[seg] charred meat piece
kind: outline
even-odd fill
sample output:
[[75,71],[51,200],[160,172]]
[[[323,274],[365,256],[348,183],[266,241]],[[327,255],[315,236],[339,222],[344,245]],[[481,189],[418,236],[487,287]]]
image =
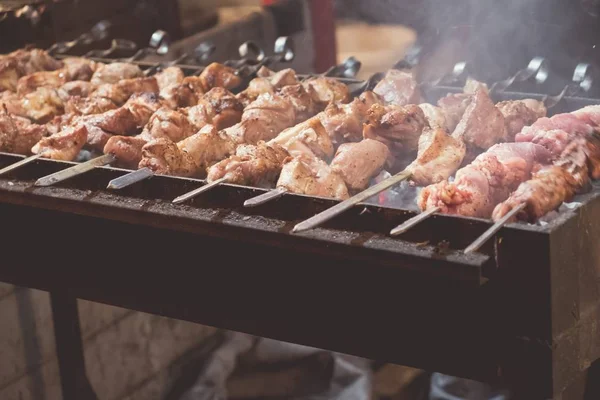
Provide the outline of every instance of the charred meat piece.
[[234,89],[241,84],[242,80],[236,73],[235,69],[218,63],[212,63],[206,67],[199,76],[200,79],[205,92],[216,87],[221,87],[230,90]]
[[139,164],[139,168],[147,167],[159,174],[193,177],[203,177],[206,173],[206,169],[214,162],[222,159],[234,153],[236,147],[231,140],[221,132],[217,131],[213,126],[207,125],[197,133],[177,143],[164,138],[154,139],[145,144],[142,150],[143,156]]
[[175,109],[181,107],[188,107],[196,105],[201,96],[205,93],[201,78],[197,76],[189,76],[184,78],[182,82],[178,84],[170,85],[160,90],[160,94],[170,108]]
[[464,159],[466,152],[466,146],[462,140],[458,140],[451,136],[442,128],[436,127],[434,128],[426,128],[419,138],[417,158],[406,168],[411,174],[411,181],[420,186],[424,186],[434,184],[447,179],[457,171]]
[[31,123],[28,119],[11,115],[4,111],[0,113],[0,151],[26,155],[31,154],[31,147],[44,137],[49,135],[48,130],[42,125]]
[[525,99],[527,100],[506,101],[495,104],[504,117],[505,124],[507,135],[507,141],[514,141],[515,136],[525,127],[531,125],[540,118],[545,117],[547,111],[542,102],[531,99]]
[[347,142],[356,142],[363,139],[363,125],[367,119],[369,108],[375,104],[379,104],[380,98],[371,92],[365,92],[358,98],[347,104],[331,104],[321,113],[318,116],[334,144],[339,144]]
[[240,121],[244,110],[242,105],[236,97],[226,89],[217,87],[209,91],[199,99],[198,104],[186,110],[187,115],[192,124],[198,128],[201,128],[207,125],[213,125],[216,129],[221,130],[232,126]]
[[138,128],[139,130],[148,123],[152,115],[161,108],[163,103],[157,94],[145,92],[146,93],[141,93],[133,94],[127,101],[123,107],[127,108],[133,115]]
[[277,187],[286,189],[288,191],[293,193],[337,199],[342,200],[349,198],[348,190],[344,181],[341,176],[323,161],[310,155],[302,154],[298,154],[297,156],[285,158],[277,184]]
[[425,115],[420,107],[416,105],[397,106],[393,105],[384,105],[375,104],[369,109],[363,132],[364,137],[380,141],[387,145],[393,152],[400,151],[405,153],[416,152],[418,145],[418,141],[422,131],[428,125]]
[[444,114],[446,123],[446,127],[450,133],[454,132],[458,124],[462,118],[467,108],[473,99],[473,96],[469,94],[460,93],[458,94],[451,94],[444,97],[438,101],[438,105],[442,110]]
[[467,146],[468,149],[474,152],[478,151],[485,151],[495,144],[506,140],[506,129],[503,115],[500,111],[494,104],[485,91],[478,89],[473,96],[472,100],[465,111],[453,134],[455,138],[463,140]]
[[19,78],[26,75],[41,71],[53,71],[63,67],[63,63],[51,57],[46,51],[39,49],[34,49],[30,50],[18,50],[0,57],[0,91],[7,90],[12,91],[16,91]]
[[157,82],[154,77],[144,77],[142,78],[125,79],[113,84],[104,84],[99,87],[90,95],[94,97],[102,97],[107,98],[114,102],[115,104],[120,105],[124,104],[133,94],[146,92],[158,94],[159,91]]
[[269,140],[273,138],[282,131],[296,123],[296,116],[293,105],[290,100],[283,96],[276,94],[267,94],[261,96],[247,107],[244,111],[241,122],[225,130],[227,134],[238,144],[255,144],[262,140]]
[[66,114],[81,115],[86,115],[99,114],[111,110],[116,109],[117,105],[109,99],[101,97],[84,97],[74,96],[64,104],[64,110]]
[[98,86],[105,84],[115,84],[121,81],[135,78],[139,78],[143,76],[142,70],[136,65],[128,63],[115,62],[108,64],[102,65],[97,68],[90,80],[93,85]]
[[33,146],[32,151],[35,154],[40,154],[46,158],[65,161],[71,161],[76,158],[80,151],[86,143],[88,134],[85,125],[78,124],[75,126],[70,126],[64,129],[56,135],[52,135],[41,139],[38,143]]
[[318,117],[313,117],[304,122],[296,125],[283,131],[273,139],[268,142],[268,145],[277,144],[283,147],[293,156],[300,154],[306,154],[321,159],[330,159],[334,154],[334,147],[327,131]]
[[278,90],[286,86],[295,85],[299,83],[295,72],[291,69],[285,69],[278,72],[274,72],[264,66],[258,71],[256,79],[252,79],[245,90],[238,94],[238,98],[241,103],[246,106],[253,102],[261,95],[265,93],[274,93]]
[[4,92],[0,98],[1,105],[6,107],[11,114],[27,118],[38,123],[44,123],[49,121],[56,116],[62,114],[64,110],[63,102],[60,97],[56,89],[41,87],[36,90],[22,97],[18,96],[16,93]]
[[407,72],[391,69],[386,74],[382,80],[377,84],[373,91],[377,95],[381,96],[384,102],[388,104],[401,106],[409,104],[419,104],[421,96],[418,89],[418,85],[412,74]]
[[306,90],[314,92],[313,98],[318,102],[323,104],[323,107],[331,103],[348,103],[350,100],[350,93],[348,87],[337,79],[325,77],[314,77],[307,80],[302,83]]
[[369,185],[370,180],[382,171],[385,166],[391,167],[394,163],[393,158],[387,146],[380,141],[369,139],[365,139],[357,143],[347,143],[340,146],[331,164],[331,169],[339,174],[343,179],[348,189],[354,191],[358,191],[366,189]]
[[68,82],[61,86],[58,91],[59,95],[63,101],[69,100],[72,96],[87,97],[94,89],[93,85],[90,82],[78,80],[73,80],[75,81]]
[[535,165],[539,163],[547,163],[550,159],[550,154],[544,147],[530,143],[505,143],[495,145],[486,152],[478,156],[471,164],[458,170],[454,182],[450,183],[445,180],[422,189],[419,199],[419,207],[423,210],[435,207],[440,207],[442,213],[474,217],[489,218],[495,206],[506,199],[521,183],[529,179]]
[[64,67],[53,71],[40,71],[21,77],[17,83],[17,93],[22,96],[28,93],[34,92],[37,88],[42,87],[58,88],[71,81],[89,81],[96,67],[96,63],[82,58],[67,58],[63,60]]
[[236,150],[236,155],[230,157],[217,163],[209,168],[208,172],[207,181],[210,182],[224,177],[229,183],[259,187],[272,187],[275,183],[281,171],[283,161],[290,155],[282,146],[274,145],[270,146],[262,142],[255,145],[245,145],[239,146]]

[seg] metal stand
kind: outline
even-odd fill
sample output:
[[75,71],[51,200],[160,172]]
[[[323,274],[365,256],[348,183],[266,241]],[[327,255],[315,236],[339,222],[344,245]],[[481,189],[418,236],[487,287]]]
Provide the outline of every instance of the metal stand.
[[51,292],[50,295],[53,317],[54,329],[56,346],[63,398],[65,400],[99,400],[90,384],[86,373],[83,350],[83,346],[76,299],[65,292]]

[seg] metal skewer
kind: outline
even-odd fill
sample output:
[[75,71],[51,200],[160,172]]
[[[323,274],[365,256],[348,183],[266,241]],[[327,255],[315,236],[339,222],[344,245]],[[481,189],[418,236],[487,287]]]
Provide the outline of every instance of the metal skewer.
[[475,252],[500,230],[511,218],[520,212],[526,207],[526,203],[523,203],[518,206],[514,208],[498,221],[487,230],[478,238],[470,245],[464,250],[464,254],[469,254]]
[[410,179],[411,173],[407,171],[403,171],[392,176],[346,200],[296,225],[293,230],[294,233],[305,231],[316,227],[322,224],[363,201],[403,181]]
[[194,190],[184,194],[174,199],[171,203],[179,204],[195,197],[227,181],[226,177],[223,177]]
[[289,191],[283,187],[279,187],[255,197],[249,199],[244,202],[244,207],[255,207],[276,199],[281,197]]
[[434,214],[442,210],[438,207],[434,207],[424,211],[409,219],[395,228],[390,231],[390,236],[396,236],[406,232],[407,231],[421,222],[427,219]]
[[119,190],[146,179],[153,177],[155,173],[150,169],[145,167],[129,173],[120,177],[111,180],[107,186],[107,189],[114,190]]
[[41,156],[40,154],[36,154],[25,158],[22,160],[12,164],[0,170],[0,175],[4,175],[10,172],[30,163],[42,157]]
[[43,177],[38,179],[35,183],[35,186],[49,186],[59,182],[63,181],[92,170],[97,167],[109,164],[115,161],[115,156],[111,154],[106,154],[88,161]]
[[58,42],[49,47],[47,51],[50,55],[61,55],[80,45],[90,45],[96,42],[102,41],[108,37],[111,26],[110,21],[104,20],[99,22],[90,29],[90,31],[82,34],[74,40],[63,42]]

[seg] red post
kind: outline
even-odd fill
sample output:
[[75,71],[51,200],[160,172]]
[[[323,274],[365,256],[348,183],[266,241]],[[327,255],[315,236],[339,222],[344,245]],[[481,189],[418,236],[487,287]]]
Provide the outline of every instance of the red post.
[[337,63],[337,48],[335,30],[335,17],[333,0],[309,0],[311,16],[315,56],[315,63],[314,68],[317,73],[321,73]]

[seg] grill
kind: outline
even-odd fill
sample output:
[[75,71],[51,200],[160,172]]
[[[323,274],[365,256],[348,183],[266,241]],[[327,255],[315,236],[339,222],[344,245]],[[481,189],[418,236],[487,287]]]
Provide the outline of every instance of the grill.
[[[170,203],[174,197],[206,184],[203,180],[158,175],[119,191],[105,191],[108,182],[130,171],[105,166],[49,187],[34,187],[34,180],[76,164],[39,159],[0,178],[0,213],[5,231],[5,249],[18,249],[24,242],[35,246],[28,254],[13,250],[4,251],[0,280],[64,295],[53,296],[53,309],[64,319],[77,318],[71,298],[88,299],[253,334],[511,386],[524,398],[579,398],[586,370],[600,355],[598,319],[600,315],[600,250],[595,245],[600,237],[600,185],[574,199],[581,206],[565,210],[544,225],[508,224],[474,255],[461,251],[492,225],[483,219],[435,215],[397,239],[388,235],[389,230],[415,215],[414,211],[363,203],[318,228],[298,235],[291,232],[296,223],[336,204],[328,199],[290,194],[257,208],[243,208],[244,201],[266,190],[225,183],[181,206]],[[80,353],[67,351],[79,328],[75,325],[57,327],[57,344],[60,357],[65,399],[85,382]],[[575,81],[564,88],[550,112],[567,112],[598,102],[581,89],[586,74],[575,74]],[[517,81],[494,93],[494,101],[530,98],[545,99],[550,82],[535,85]],[[461,67],[445,79],[422,86],[426,101],[433,103],[448,93],[460,92]],[[23,159],[22,155],[0,153],[0,169]],[[347,78],[338,78],[357,88],[362,82]],[[202,67],[181,65],[188,74]],[[155,64],[134,61],[146,69]]]

